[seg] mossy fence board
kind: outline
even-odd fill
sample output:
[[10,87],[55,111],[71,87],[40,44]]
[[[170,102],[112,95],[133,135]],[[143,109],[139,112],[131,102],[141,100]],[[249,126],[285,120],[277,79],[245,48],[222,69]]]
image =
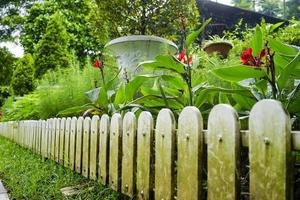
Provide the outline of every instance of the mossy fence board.
[[[155,123],[151,113],[145,111],[136,116],[132,113],[126,113],[123,117],[119,114],[114,114],[111,118],[104,114],[100,119],[97,115],[92,118],[58,118],[46,120],[30,120],[0,123],[0,135],[14,141],[20,145],[29,149],[45,158],[51,159],[74,170],[82,175],[109,185],[113,189],[135,198],[144,200],[201,199],[207,194],[207,199],[225,200],[240,199],[241,184],[239,179],[241,175],[240,164],[242,146],[248,148],[250,163],[249,178],[250,176],[249,196],[251,200],[262,199],[292,199],[292,171],[293,163],[291,151],[300,151],[300,131],[291,131],[290,117],[279,102],[272,100],[262,100],[255,105],[250,113],[249,124],[249,130],[239,130],[240,126],[237,113],[231,106],[222,104],[215,106],[210,113],[208,121],[208,130],[203,130],[203,121],[200,111],[194,107],[187,107],[181,112],[177,122],[171,110],[163,109],[159,112]],[[208,177],[202,175],[205,170]],[[204,167],[207,159],[207,169]]]

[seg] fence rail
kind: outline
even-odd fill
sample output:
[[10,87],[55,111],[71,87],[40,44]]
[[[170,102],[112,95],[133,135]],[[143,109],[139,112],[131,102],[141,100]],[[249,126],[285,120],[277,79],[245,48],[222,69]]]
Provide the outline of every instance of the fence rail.
[[[103,184],[109,185],[112,189],[138,199],[153,199],[160,200],[179,199],[184,200],[203,199],[204,195],[210,200],[240,199],[241,192],[241,147],[249,147],[250,182],[249,187],[250,199],[293,199],[292,184],[292,171],[293,165],[292,150],[300,150],[300,131],[291,131],[290,118],[279,102],[272,100],[262,100],[255,105],[250,112],[249,125],[249,130],[240,130],[240,125],[236,111],[229,105],[220,104],[214,107],[209,116],[207,130],[203,130],[203,121],[200,111],[194,107],[185,107],[177,120],[169,109],[162,109],[159,113],[155,122],[150,112],[142,112],[138,118],[131,112],[126,113],[123,117],[119,114],[114,114],[111,118],[107,115],[83,118],[56,118],[45,120],[30,120],[15,122],[0,122],[0,135],[10,139],[22,146],[30,149],[45,158],[51,159],[91,179],[98,180]],[[202,174],[207,162],[207,177]],[[204,194],[203,186],[207,183],[207,194]]]

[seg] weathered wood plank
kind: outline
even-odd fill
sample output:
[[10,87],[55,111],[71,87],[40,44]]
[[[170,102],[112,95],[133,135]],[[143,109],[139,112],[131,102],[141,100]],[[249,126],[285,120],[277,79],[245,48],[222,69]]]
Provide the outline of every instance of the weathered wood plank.
[[123,149],[122,164],[122,184],[121,191],[122,193],[132,197],[135,194],[136,190],[136,159],[137,143],[136,138],[137,140],[136,129],[137,127],[136,122],[136,118],[133,112],[127,112],[124,117],[123,122],[123,126],[122,145]]
[[83,117],[79,117],[77,120],[76,131],[76,146],[75,163],[75,170],[77,173],[81,173],[82,169],[82,152],[83,154],[82,148],[83,144],[83,121],[84,121]]
[[47,139],[46,128],[46,122],[44,119],[42,122],[42,144],[41,149],[43,158],[47,157],[47,143],[48,143],[47,141],[48,137]]
[[74,117],[71,119],[71,123],[70,140],[70,148],[69,152],[70,158],[70,164],[69,166],[71,170],[74,170],[75,168],[75,161],[76,145],[76,133],[77,119],[78,118]]
[[292,199],[292,193],[291,178],[292,174],[290,170],[291,166],[291,131],[290,118],[279,101],[272,100],[262,100],[254,105],[250,113],[249,124],[249,147],[250,169],[250,198],[255,200],[268,199]]
[[98,155],[99,141],[99,124],[100,120],[99,116],[94,116],[92,117],[91,126],[91,140],[90,145],[91,143],[90,150],[90,161],[89,168],[90,166],[89,176],[92,180],[96,180],[97,179],[98,163],[99,153]]
[[89,164],[90,154],[89,156],[90,150],[90,137],[91,119],[88,117],[87,116],[84,120],[83,131],[83,146],[82,163],[82,175],[86,177],[89,177]]
[[48,119],[47,121],[46,128],[47,139],[48,137],[47,142],[47,158],[51,159],[49,158],[51,158],[51,136],[50,123],[50,119]]
[[61,120],[60,118],[56,118],[55,121],[55,154],[54,158],[55,156],[55,160],[58,164],[59,162],[59,158],[60,142],[60,126]]
[[203,120],[200,111],[195,107],[185,107],[179,116],[178,123],[178,143],[177,178],[177,199],[184,199],[195,200],[200,199],[202,182],[201,178],[201,174],[204,165],[203,160],[203,148],[204,144],[203,137]]
[[100,132],[99,151],[99,170],[98,175],[99,173],[99,179],[102,184],[108,184],[109,163],[109,134],[110,120],[108,115],[105,114],[101,116],[100,125],[99,130],[100,128]]
[[122,144],[122,118],[120,114],[119,113],[115,113],[112,117],[111,121],[110,130],[110,142],[109,169],[109,184],[111,188],[117,191],[121,190],[121,170]]
[[138,120],[137,139],[137,179],[136,177],[138,199],[149,200],[154,198],[154,164],[154,123],[153,118],[150,112],[143,111],[140,115]]
[[231,106],[223,104],[218,104],[220,105],[215,106],[210,113],[208,123],[208,142],[207,149],[208,177],[208,199],[211,200],[219,199],[222,200],[236,200],[240,199],[240,182],[239,178],[240,174],[240,142],[239,125],[238,116],[235,110]]
[[69,116],[66,120],[65,132],[64,147],[64,165],[65,167],[69,167],[70,163],[70,158],[69,154],[70,146],[70,137],[71,123],[71,119]]
[[66,122],[66,118],[62,118],[60,122],[60,132],[59,136],[60,134],[59,145],[59,162],[62,166],[64,163],[64,152],[65,136],[65,132]]
[[49,130],[51,134],[51,159],[54,160],[55,160],[55,146],[56,148],[55,142],[56,138],[54,137],[56,136],[55,133],[55,118],[53,118],[52,120],[51,118],[50,125],[50,126]]
[[174,116],[172,112],[168,109],[162,109],[159,113],[157,118],[156,127],[155,150],[155,199],[162,199],[167,200],[174,199],[175,191],[175,183],[176,179],[175,174],[175,157],[176,137],[175,130],[176,124]]

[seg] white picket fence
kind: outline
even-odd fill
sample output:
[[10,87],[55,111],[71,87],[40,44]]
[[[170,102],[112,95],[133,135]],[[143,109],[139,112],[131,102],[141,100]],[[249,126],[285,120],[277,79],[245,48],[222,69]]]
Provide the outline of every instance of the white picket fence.
[[[103,184],[109,185],[112,189],[138,199],[146,199],[167,200],[171,199],[190,200],[200,199],[204,196],[202,186],[207,180],[207,199],[213,200],[234,199],[240,199],[241,186],[240,181],[240,155],[242,146],[249,147],[250,177],[250,199],[265,200],[292,199],[292,150],[300,150],[300,131],[291,131],[290,118],[279,102],[272,100],[264,100],[257,103],[251,111],[249,121],[249,130],[241,131],[237,113],[231,106],[222,104],[215,106],[208,117],[208,130],[203,130],[203,121],[200,111],[194,107],[186,107],[180,114],[177,126],[173,113],[167,109],[162,109],[159,113],[155,123],[150,112],[142,112],[137,119],[133,113],[128,112],[123,117],[119,114],[114,114],[111,118],[105,114],[100,119],[97,115],[92,118],[57,118],[45,120],[32,120],[0,123],[0,135],[10,139],[24,147],[31,149],[45,158],[51,159],[91,179],[98,180]],[[207,179],[204,180],[203,171],[206,160],[207,162]]]

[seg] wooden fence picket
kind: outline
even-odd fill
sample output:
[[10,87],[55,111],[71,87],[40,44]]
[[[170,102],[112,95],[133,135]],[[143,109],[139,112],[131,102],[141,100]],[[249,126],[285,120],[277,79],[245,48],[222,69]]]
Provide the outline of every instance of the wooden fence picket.
[[42,157],[45,158],[47,157],[47,148],[48,140],[46,132],[46,123],[48,123],[44,120],[42,120],[42,144],[41,149],[42,153]]
[[179,116],[178,123],[178,129],[177,133],[178,141],[177,180],[177,199],[184,199],[195,200],[200,199],[201,194],[202,180],[201,174],[204,165],[203,160],[203,149],[204,143],[203,138],[203,122],[201,114],[199,110],[195,107],[185,107]]
[[90,138],[91,136],[90,143],[90,155],[89,172],[89,176],[92,180],[96,180],[97,179],[98,163],[99,153],[98,155],[99,147],[99,123],[100,121],[99,116],[93,116],[91,122],[91,133]]
[[176,139],[176,135],[175,131],[176,125],[175,118],[172,112],[168,109],[162,109],[159,113],[157,117],[155,139],[155,199],[159,199],[170,200],[175,198],[175,183],[176,179],[175,174],[175,155]]
[[65,136],[65,132],[66,122],[66,118],[62,118],[60,121],[60,130],[59,137],[60,135],[59,144],[59,162],[62,166],[64,163],[64,152]]
[[60,125],[61,121],[60,123],[61,119],[60,118],[56,118],[54,124],[55,122],[55,153],[54,157],[56,162],[59,163],[59,155],[60,139]]
[[149,200],[154,198],[154,159],[154,121],[152,116],[150,112],[143,111],[140,115],[138,120],[137,139],[137,179],[136,177],[137,193],[138,199]]
[[76,133],[77,119],[78,118],[74,117],[71,119],[71,123],[70,140],[70,148],[69,152],[70,160],[70,164],[69,166],[71,170],[74,170],[75,168],[75,161],[76,145]]
[[292,186],[291,175],[292,177],[291,169],[292,165],[291,160],[291,129],[290,118],[280,102],[273,100],[262,100],[254,105],[250,113],[249,124],[249,149],[250,171],[250,198],[253,199],[292,199]]
[[76,147],[75,166],[75,170],[77,173],[81,173],[82,171],[82,163],[83,145],[83,121],[84,121],[83,117],[79,117],[77,120],[76,129]]
[[133,196],[135,194],[136,190],[136,157],[137,145],[136,126],[137,128],[135,114],[131,112],[127,112],[124,117],[123,122],[123,126],[122,145],[123,149],[122,150],[123,154],[122,155],[122,176],[121,174],[122,181],[121,192],[129,196]]
[[47,120],[46,128],[47,146],[47,158],[48,158],[52,157],[50,156],[51,148],[51,139],[50,124],[49,126],[50,122],[50,119]]
[[110,151],[109,160],[109,184],[111,188],[117,191],[120,191],[121,187],[121,167],[122,147],[122,118],[120,114],[116,113],[112,116],[111,120],[110,129],[110,148],[109,153]]
[[207,149],[208,177],[208,199],[211,200],[219,199],[222,200],[236,200],[240,199],[240,179],[239,181],[240,173],[240,134],[238,117],[237,113],[231,106],[223,104],[219,104],[214,107],[210,113],[208,121]]
[[89,164],[90,154],[89,156],[90,150],[90,133],[91,119],[88,117],[87,116],[84,120],[83,129],[83,146],[82,163],[82,175],[86,177],[89,177]]
[[64,145],[64,165],[65,167],[69,167],[70,163],[70,158],[69,154],[70,146],[70,137],[71,123],[71,119],[69,116],[66,120],[65,132]]
[[99,169],[98,173],[99,175],[99,179],[102,184],[106,184],[108,183],[109,165],[109,134],[110,120],[108,115],[105,114],[101,116],[99,131],[100,132],[99,151]]
[[51,136],[51,160],[55,160],[55,146],[56,148],[55,141],[56,141],[55,134],[55,118],[52,118],[50,122],[50,126],[49,129]]

